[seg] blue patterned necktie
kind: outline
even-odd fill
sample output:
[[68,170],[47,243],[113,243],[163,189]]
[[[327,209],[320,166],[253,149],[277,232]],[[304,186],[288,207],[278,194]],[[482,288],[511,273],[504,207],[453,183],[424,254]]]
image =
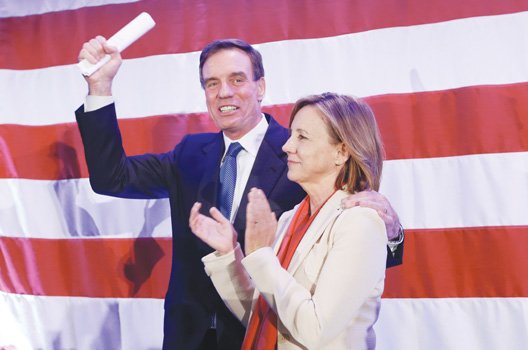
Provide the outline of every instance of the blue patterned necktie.
[[219,184],[219,209],[224,216],[228,219],[230,218],[236,182],[237,170],[237,164],[236,160],[237,154],[244,148],[237,142],[235,142],[230,144],[224,159],[224,161],[220,169]]

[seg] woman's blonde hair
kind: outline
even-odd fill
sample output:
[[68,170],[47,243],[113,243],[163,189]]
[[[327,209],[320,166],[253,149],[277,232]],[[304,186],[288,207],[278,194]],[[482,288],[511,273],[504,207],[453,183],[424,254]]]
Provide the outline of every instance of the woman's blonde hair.
[[351,193],[368,189],[379,190],[382,171],[384,152],[379,130],[373,113],[370,107],[362,100],[354,97],[332,93],[325,93],[318,95],[313,95],[302,98],[296,102],[291,113],[290,122],[290,127],[296,115],[302,107],[313,106],[319,110],[323,120],[327,126],[329,134],[336,144],[343,143],[346,150],[350,156],[336,178],[335,188],[344,190]]

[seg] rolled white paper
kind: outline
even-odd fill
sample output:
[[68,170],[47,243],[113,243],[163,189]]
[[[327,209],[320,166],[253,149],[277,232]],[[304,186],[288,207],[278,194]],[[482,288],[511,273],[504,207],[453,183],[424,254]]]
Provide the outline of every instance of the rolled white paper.
[[[155,22],[149,14],[145,12],[143,12],[108,39],[107,43],[111,46],[117,47],[118,51],[121,52],[155,26]],[[77,64],[84,76],[89,76],[110,60],[111,56],[107,54],[94,65],[85,59],[82,60]]]

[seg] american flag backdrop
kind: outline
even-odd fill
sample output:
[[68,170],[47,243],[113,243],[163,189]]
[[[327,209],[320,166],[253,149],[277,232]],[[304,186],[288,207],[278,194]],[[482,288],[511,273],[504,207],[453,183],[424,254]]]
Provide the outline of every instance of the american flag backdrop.
[[376,325],[378,349],[527,349],[528,341],[528,1],[524,0],[155,0],[48,0],[0,0],[0,348],[11,345],[19,349],[160,349],[163,329],[163,300],[169,276],[171,257],[170,211],[167,200],[123,200],[92,193],[73,111],[82,104],[88,89],[75,64],[83,42],[100,33],[108,38],[144,10],[157,22],[156,27],[122,53],[125,60],[113,86],[126,151],[130,154],[168,151],[187,133],[216,130],[208,115],[198,77],[198,53],[210,40],[238,37],[254,44],[263,54],[267,85],[264,109],[286,125],[293,102],[303,95],[331,91],[365,97],[377,116],[387,152],[381,191],[391,200],[406,230],[404,265],[388,270],[380,317]]

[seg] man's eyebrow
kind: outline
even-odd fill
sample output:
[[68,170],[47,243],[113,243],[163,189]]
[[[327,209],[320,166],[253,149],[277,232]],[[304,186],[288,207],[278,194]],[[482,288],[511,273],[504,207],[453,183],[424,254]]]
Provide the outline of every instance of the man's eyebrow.
[[[229,74],[229,77],[233,77],[240,76],[247,78],[247,76],[245,72],[241,71],[237,72],[233,72]],[[219,80],[219,78],[215,77],[211,77],[204,79],[204,83],[206,83],[213,80]]]
[[210,77],[206,79],[205,78],[204,83],[206,83],[213,80],[217,80],[219,79],[214,77]]
[[234,72],[229,75],[231,77],[236,76],[240,76],[247,77],[246,73],[242,71],[238,71],[240,72]]

